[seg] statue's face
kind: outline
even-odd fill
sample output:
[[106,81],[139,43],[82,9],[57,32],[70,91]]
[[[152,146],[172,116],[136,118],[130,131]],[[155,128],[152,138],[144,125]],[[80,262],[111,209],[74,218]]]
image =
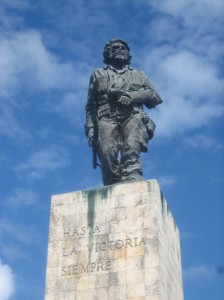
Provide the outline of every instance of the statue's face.
[[128,60],[129,52],[127,48],[122,43],[116,42],[117,43],[113,43],[110,50],[110,56],[111,60],[115,60],[117,61],[124,62]]

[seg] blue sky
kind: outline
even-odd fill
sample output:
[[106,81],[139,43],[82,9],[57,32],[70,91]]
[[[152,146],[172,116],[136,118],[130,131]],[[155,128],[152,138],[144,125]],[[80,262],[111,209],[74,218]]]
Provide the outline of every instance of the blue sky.
[[91,153],[84,135],[85,106],[89,77],[94,68],[103,66],[102,53],[105,44],[110,38],[121,37],[129,43],[132,55],[132,66],[143,70],[149,77],[163,98],[164,103],[148,113],[157,125],[155,137],[150,144],[148,153],[142,155],[145,179],[157,179],[173,214],[181,234],[181,242],[185,300],[224,300],[224,190],[223,177],[224,173],[223,106],[223,10],[223,0],[118,0],[109,1],[101,0],[54,0],[0,0],[0,165],[1,186],[0,194],[0,299],[22,300],[26,299],[39,300],[44,298],[45,276],[49,219],[51,195],[102,186],[100,170],[92,170]]

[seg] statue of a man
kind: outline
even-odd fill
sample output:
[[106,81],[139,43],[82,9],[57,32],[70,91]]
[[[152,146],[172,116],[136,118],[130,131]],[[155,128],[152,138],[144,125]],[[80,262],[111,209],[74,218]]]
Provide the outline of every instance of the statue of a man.
[[[108,185],[128,181],[142,180],[142,169],[140,157],[140,152],[147,152],[147,146],[148,142],[153,136],[155,125],[143,110],[143,104],[148,108],[153,108],[162,102],[160,97],[144,73],[129,66],[131,58],[130,49],[127,43],[120,39],[114,39],[106,43],[103,54],[104,58],[105,67],[96,69],[91,75],[86,108],[86,122],[85,129],[89,144],[93,149],[93,153],[96,158],[96,152],[100,158],[103,181],[104,185]],[[96,166],[96,160],[94,160],[94,169]]]

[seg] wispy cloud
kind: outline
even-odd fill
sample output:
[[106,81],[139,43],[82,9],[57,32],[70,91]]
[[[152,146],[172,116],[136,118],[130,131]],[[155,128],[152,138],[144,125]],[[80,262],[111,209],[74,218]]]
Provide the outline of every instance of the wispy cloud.
[[41,179],[47,173],[55,170],[59,168],[62,168],[67,166],[69,162],[69,154],[66,148],[58,146],[51,146],[47,148],[34,153],[28,158],[27,162],[19,165],[14,168],[17,174],[21,174],[25,175],[29,178],[34,179]]
[[[222,16],[224,5],[222,0],[216,0],[212,2],[208,0],[199,0],[196,2],[193,0],[187,0],[189,1],[182,0],[178,1],[172,0],[163,0],[159,3],[155,0],[147,0],[145,1],[155,9],[160,11],[171,15],[176,18],[180,18],[185,21],[188,25],[195,26],[202,25],[202,26],[215,18]],[[201,25],[200,21],[203,21]],[[206,13],[206,18],[204,17]]]
[[192,135],[191,138],[186,138],[185,140],[185,144],[189,147],[191,147],[197,149],[204,149],[219,150],[223,150],[223,145],[218,141],[213,138],[207,136],[203,134],[195,134],[197,135]]
[[27,258],[28,249],[26,250],[24,249],[24,245],[28,246],[34,244],[38,244],[40,241],[40,237],[36,230],[30,226],[28,226],[16,223],[10,220],[5,217],[1,217],[3,218],[0,218],[0,253],[5,257],[6,257],[11,260],[21,258]]
[[19,15],[14,13],[12,14],[11,15],[12,9],[15,13],[15,11],[22,11],[30,8],[31,7],[30,3],[32,2],[28,0],[15,0],[9,1],[5,0],[1,0],[0,15],[0,32],[4,31],[9,31],[13,29],[14,28],[18,29],[23,23],[23,19]]
[[0,218],[0,237],[4,239],[7,237],[15,240],[19,242],[20,243],[29,245],[30,244],[39,242],[39,238],[38,235],[32,227],[27,228],[25,225],[17,224],[16,224],[9,220],[5,217],[1,217],[3,218]]
[[210,280],[214,278],[217,273],[215,268],[211,268],[204,266],[193,266],[188,268],[187,268],[183,270],[183,275],[186,280]]
[[224,266],[222,265],[220,265],[216,267],[200,266],[194,266],[187,268],[183,269],[183,275],[186,281],[187,280],[199,280],[208,281],[213,280],[218,277],[215,276],[220,276],[224,274]]
[[166,1],[145,1],[150,7],[160,13],[148,24],[149,41],[142,53],[139,57],[146,57],[142,66],[148,74],[151,74],[165,102],[159,107],[157,111],[152,111],[151,115],[155,118],[157,125],[157,133],[162,136],[171,137],[202,126],[211,125],[212,121],[220,117],[224,114],[223,100],[224,88],[223,90],[224,82],[221,71],[221,63],[222,47],[220,42],[222,30],[221,31],[223,21],[222,14],[224,4],[219,0],[212,2],[206,0],[194,1],[178,1],[170,0]]
[[72,85],[74,79],[74,74],[72,66],[68,63],[61,62],[59,58],[49,52],[43,42],[41,33],[35,30],[25,30],[27,31],[13,32],[5,36],[3,34],[0,39],[0,66],[3,70],[0,83],[1,88],[0,93],[2,97],[11,96],[19,92],[21,88],[33,89],[35,91],[45,91],[54,89],[59,90]]
[[171,186],[175,184],[176,183],[176,179],[175,176],[171,175],[167,175],[165,176],[159,177],[158,180],[159,184],[163,187]]
[[[58,95],[52,99],[47,99],[45,103],[45,105],[43,109],[47,111],[49,113],[54,113],[59,114],[61,118],[62,117],[73,126],[74,130],[82,128],[83,130],[84,118],[84,111],[86,95],[86,92],[84,92],[80,84],[80,88],[79,88],[75,85],[79,84],[76,82],[74,86],[77,87],[77,92],[68,92],[63,94],[59,97]],[[86,80],[85,82],[86,88],[88,85],[88,80]]]
[[6,7],[6,8],[10,8],[14,9],[23,10],[31,7],[31,1],[29,0],[13,0],[9,1],[5,0],[1,0],[2,5]]
[[16,108],[17,104],[15,105],[12,100],[13,99],[9,99],[5,100],[1,98],[0,101],[0,135],[6,136],[12,138],[17,138],[29,140],[31,136],[29,132],[19,121],[16,115]]
[[[222,102],[222,93],[223,79],[220,79],[218,73],[214,66],[209,66],[204,63],[201,58],[197,57],[193,54],[186,51],[168,55],[165,49],[164,50],[163,57],[158,58],[158,62],[156,76],[160,77],[159,81],[161,82],[161,91],[164,101],[159,110],[152,112],[152,116],[155,116],[157,125],[158,135],[170,137],[201,126],[211,124],[212,120],[216,119],[224,114],[224,108]],[[155,58],[152,54],[148,59],[148,64],[154,64],[153,59]],[[158,52],[154,54],[158,57]],[[154,70],[152,66],[148,68]]]
[[13,190],[11,195],[7,198],[6,197],[6,202],[10,207],[17,208],[22,206],[26,206],[37,205],[38,203],[38,195],[32,190],[28,188],[19,188]]
[[[21,31],[12,31],[5,35],[0,33],[0,68],[5,71],[1,73],[0,82],[0,117],[0,133],[12,138],[29,138],[29,131],[20,121],[18,115],[29,109],[29,107],[50,113],[56,113],[63,117],[71,123],[76,125],[83,124],[83,113],[85,104],[90,71],[91,67],[83,60],[79,61],[74,64],[69,60],[66,62],[49,50],[45,44],[42,33],[36,30],[25,30]],[[41,105],[37,104],[38,98],[42,101]]]
[[58,30],[66,32],[66,36],[72,35],[75,40],[74,31],[75,30],[78,37],[78,30],[85,30],[85,34],[89,37],[96,40],[90,26],[98,27],[96,26],[101,26],[101,31],[104,31],[106,26],[114,26],[113,17],[107,9],[111,5],[104,1],[99,0],[90,2],[89,1],[87,6],[83,0],[78,0],[70,2],[56,2],[53,8],[49,1],[43,0],[42,3],[45,7],[45,11],[48,11],[50,17],[48,22],[52,25],[52,20],[53,22],[55,18],[59,21],[54,25]]
[[7,264],[3,264],[1,260],[0,261],[0,299],[3,300],[9,300],[15,291],[15,275],[14,275],[12,270]]
[[[71,111],[78,115],[78,107],[80,107],[80,99],[84,98],[78,94],[71,94],[75,87],[74,80],[79,87],[83,87],[83,75],[77,76],[71,63],[67,62],[62,62],[60,58],[49,51],[46,47],[43,41],[42,34],[36,30],[26,30],[24,31],[11,31],[7,34],[0,34],[0,69],[5,71],[1,72],[0,81],[0,133],[12,138],[30,138],[28,129],[24,127],[18,117],[18,114],[27,109],[27,102],[35,108],[35,103],[31,103],[38,93],[42,93],[46,94],[51,93],[51,97],[55,93],[53,97],[55,99],[60,97],[60,108],[58,104],[56,106],[60,114],[71,116]],[[52,106],[50,111],[54,111],[54,106]]]

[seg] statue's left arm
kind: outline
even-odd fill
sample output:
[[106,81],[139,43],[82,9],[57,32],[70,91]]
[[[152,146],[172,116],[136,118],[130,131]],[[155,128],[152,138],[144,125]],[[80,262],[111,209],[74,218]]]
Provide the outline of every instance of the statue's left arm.
[[158,92],[157,92],[152,84],[147,77],[143,72],[138,71],[135,76],[136,76],[136,82],[139,81],[139,83],[131,85],[130,85],[128,89],[123,95],[129,98],[133,104],[135,103],[144,104],[149,108],[153,108],[159,104],[163,102]]
[[94,77],[95,74],[93,73],[90,79],[90,81],[88,93],[86,108],[86,117],[85,132],[90,146],[93,146],[93,143],[96,136],[97,126],[96,121],[97,117],[96,108],[96,98],[93,85]]

